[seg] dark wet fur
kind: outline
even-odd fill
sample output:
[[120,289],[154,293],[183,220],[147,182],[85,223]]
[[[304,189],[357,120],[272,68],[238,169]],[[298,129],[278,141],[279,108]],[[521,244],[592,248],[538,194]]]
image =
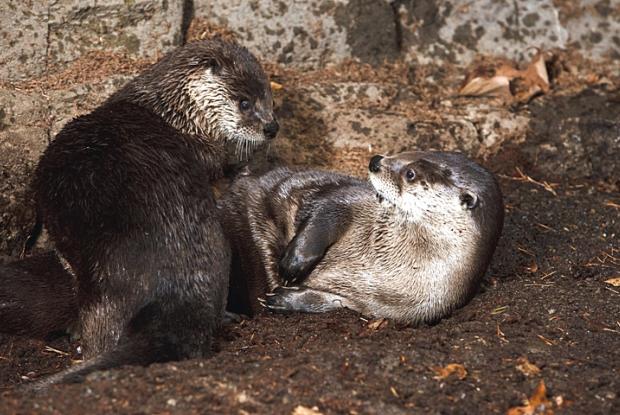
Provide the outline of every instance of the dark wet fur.
[[26,258],[0,267],[0,321],[3,332],[13,334],[44,338],[55,332],[63,332],[76,322],[78,313],[77,302],[72,276],[65,270],[54,252],[50,252],[33,257]]
[[[52,260],[60,283],[55,287],[29,273],[5,274],[13,285],[19,277],[22,282],[18,299],[34,320],[49,308],[51,303],[44,304],[42,295],[31,297],[30,288],[42,286],[46,296],[64,302],[62,311],[41,320],[31,331],[42,333],[67,325],[77,306],[85,362],[40,382],[35,389],[55,383],[80,381],[90,372],[131,364],[141,364],[207,356],[211,353],[212,334],[221,323],[225,305],[231,252],[216,216],[212,182],[221,176],[226,158],[224,144],[220,138],[200,134],[204,129],[194,127],[191,117],[196,111],[191,101],[181,94],[183,83],[210,68],[215,73],[228,74],[232,89],[264,96],[271,94],[267,78],[255,58],[244,48],[220,41],[202,41],[177,49],[131,82],[94,111],[69,122],[46,149],[36,170],[33,185],[36,194],[37,212],[56,248],[75,273],[76,301],[71,298],[73,277]],[[26,332],[31,328],[23,326],[12,328]],[[12,329],[2,321],[0,330]],[[5,269],[18,269],[14,263]],[[28,308],[32,301],[40,306]]]
[[[425,292],[420,289],[436,270],[428,265],[445,254],[447,247],[439,245],[434,234],[436,222],[400,222],[392,211],[384,210],[376,200],[374,188],[368,182],[336,173],[280,168],[258,177],[240,177],[218,204],[225,231],[230,239],[233,256],[229,305],[235,311],[253,315],[264,307],[278,311],[324,312],[342,306],[353,308],[373,315],[372,303],[404,311],[400,316],[396,312],[394,318],[401,318],[418,303],[423,303]],[[461,154],[442,152],[412,152],[393,156],[382,171],[400,192],[407,192],[404,178],[409,170],[415,171],[414,181],[426,190],[438,184],[459,191],[464,217],[471,214],[481,234],[468,247],[471,251],[451,269],[442,269],[450,279],[450,287],[439,294],[446,300],[437,307],[431,306],[412,317],[406,317],[408,323],[435,322],[469,301],[476,292],[497,244],[503,225],[503,205],[501,192],[493,175]],[[390,287],[377,280],[376,284],[368,284],[360,274],[376,266],[377,274],[390,281],[406,281],[411,275],[401,274],[400,261],[406,262],[414,258],[411,276],[422,275],[415,283],[409,281],[411,292],[390,291]],[[346,245],[338,244],[344,235],[356,235]],[[372,172],[380,166],[374,157],[369,167]],[[420,292],[420,298],[411,299],[405,295]],[[433,196],[420,193],[420,198]],[[287,289],[275,288],[284,284]]]

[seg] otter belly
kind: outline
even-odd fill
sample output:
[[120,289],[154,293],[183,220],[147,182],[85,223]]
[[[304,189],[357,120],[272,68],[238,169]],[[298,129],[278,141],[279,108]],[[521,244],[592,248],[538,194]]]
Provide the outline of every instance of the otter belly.
[[377,318],[387,318],[407,323],[431,322],[444,317],[463,303],[463,284],[466,272],[459,263],[466,259],[450,255],[444,257],[404,258],[396,253],[382,251],[379,259],[374,252],[354,253],[349,241],[343,240],[329,250],[304,283],[310,289],[336,296],[339,303],[364,315]]

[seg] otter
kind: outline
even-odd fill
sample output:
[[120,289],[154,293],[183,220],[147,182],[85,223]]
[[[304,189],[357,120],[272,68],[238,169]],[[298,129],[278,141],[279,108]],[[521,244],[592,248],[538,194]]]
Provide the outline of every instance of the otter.
[[55,252],[46,252],[0,266],[0,327],[2,332],[31,337],[46,338],[57,333],[63,333],[77,322],[78,309],[73,278],[62,265]]
[[491,173],[459,153],[416,151],[385,157],[376,155],[369,162],[369,182],[332,172],[279,168],[259,177],[240,177],[218,204],[224,230],[231,242],[233,256],[229,305],[238,312],[254,314],[262,307],[277,311],[323,312],[343,307],[349,308],[369,317],[386,318],[410,324],[435,322],[466,303],[476,292],[494,251],[503,225],[503,202],[499,186]]
[[278,134],[278,124],[274,114],[270,84],[258,60],[244,47],[218,39],[190,43],[171,52],[115,93],[95,110],[68,123],[48,146],[38,164],[33,182],[38,217],[47,230],[61,261],[74,276],[84,363],[47,378],[36,386],[41,387],[60,382],[79,382],[90,372],[124,365],[141,365],[210,355],[214,330],[221,324],[226,301],[230,260],[230,248],[217,217],[212,182],[222,176],[229,146],[237,148],[240,157]]

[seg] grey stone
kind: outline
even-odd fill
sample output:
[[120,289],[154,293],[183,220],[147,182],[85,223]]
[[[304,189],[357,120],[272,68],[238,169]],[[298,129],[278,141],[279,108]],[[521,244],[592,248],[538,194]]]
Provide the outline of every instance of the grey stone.
[[601,57],[608,57],[616,60],[620,60],[620,1],[616,0],[582,0],[578,2],[579,6],[576,13],[562,17],[563,24],[568,34],[568,44],[574,44],[580,49],[584,51],[586,55],[594,58]]
[[47,39],[48,26],[47,19],[47,4],[38,0],[3,0],[0,4],[0,80],[20,80],[42,75],[46,70]]
[[30,227],[33,223],[34,215],[32,201],[28,191],[32,175],[38,159],[48,144],[47,123],[48,116],[46,99],[41,93],[10,91],[0,89],[0,178],[0,246],[0,252],[13,255],[18,253]]
[[227,27],[236,33],[238,40],[265,60],[295,65],[306,68],[319,67],[332,62],[336,62],[351,56],[351,48],[347,43],[347,35],[346,28],[336,22],[335,13],[346,1],[296,1],[264,0],[254,1],[236,0],[219,2],[206,0],[194,0],[194,14],[195,18],[204,20],[214,25]]
[[182,43],[185,7],[183,1],[155,0],[128,1],[122,0],[54,0],[50,2],[9,0],[0,4],[0,37],[2,44],[0,51],[0,77],[5,80],[16,81],[42,76],[47,71],[72,61],[90,51],[101,50],[125,54],[129,56],[153,58]]
[[216,2],[205,0],[195,0],[195,17],[217,26],[223,26],[235,32],[241,42],[248,46],[266,60],[307,68],[315,68],[353,58],[373,64],[402,57],[408,60],[423,63],[440,63],[444,61],[466,65],[478,54],[498,55],[517,60],[526,59],[534,47],[546,49],[574,45],[592,57],[620,57],[620,6],[617,0],[583,0],[579,2],[544,0],[537,1],[519,0],[504,2],[493,0],[478,0],[474,2],[456,2],[448,0],[415,1],[411,0],[357,0],[286,2],[278,0],[267,0]]
[[340,167],[330,159],[334,153],[353,150],[365,157],[379,153],[394,153],[419,149],[431,149],[451,151],[461,151],[473,156],[481,156],[509,141],[517,143],[524,141],[529,131],[530,119],[525,114],[512,112],[507,108],[491,106],[481,103],[455,107],[450,100],[440,101],[438,109],[430,110],[427,103],[418,101],[404,86],[393,84],[336,82],[332,83],[316,83],[302,86],[295,90],[282,93],[277,99],[279,103],[279,116],[283,129],[274,146],[274,151],[288,163],[299,164],[298,154],[306,152],[316,152],[316,162],[335,168]]
[[535,2],[524,0],[505,2],[490,0],[481,0],[465,3],[438,0],[421,2],[407,1],[397,1],[403,32],[403,52],[409,59],[425,63],[446,61],[467,64],[478,54],[487,54],[503,56],[513,59],[522,60],[529,48],[536,47],[545,48],[562,47],[566,44],[567,36],[566,30],[560,23],[557,10],[552,0],[543,0]]
[[154,57],[182,43],[183,14],[184,10],[183,1],[153,0],[132,1],[116,0],[58,0],[50,4],[49,15],[49,55],[50,63],[64,64],[75,59],[90,50],[102,50],[123,53],[131,56]]

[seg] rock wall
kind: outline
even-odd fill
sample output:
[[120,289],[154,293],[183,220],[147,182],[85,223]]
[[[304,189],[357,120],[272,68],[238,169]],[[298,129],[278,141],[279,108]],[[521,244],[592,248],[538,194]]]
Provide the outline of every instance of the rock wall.
[[93,50],[113,51],[136,57],[154,57],[182,43],[190,18],[232,31],[238,39],[268,61],[305,68],[316,68],[352,58],[374,64],[396,59],[420,62],[444,62],[466,64],[478,54],[493,54],[521,60],[527,48],[573,47],[595,58],[607,57],[620,58],[620,0],[517,0],[513,1],[481,0],[462,2],[451,0],[317,0],[299,1],[267,0],[237,0],[223,1],[201,0],[6,0],[0,3],[0,79],[15,81],[40,76]]
[[162,0],[130,1],[113,0],[4,0],[0,5],[0,37],[2,44],[0,51],[0,79],[15,81],[44,75],[47,71],[67,64],[89,51],[96,50],[114,51],[132,56],[153,57],[181,43],[183,39],[185,2]]
[[224,26],[236,33],[241,41],[271,61],[311,68],[352,58],[374,64],[399,58],[424,63],[433,62],[468,63],[478,54],[492,54],[520,60],[528,48],[564,48],[569,46],[581,50],[595,58],[604,57],[620,58],[620,2],[616,0],[590,0],[572,1],[562,0],[514,1],[480,0],[469,2],[450,0],[318,0],[286,2],[275,0],[249,1],[238,0],[221,2],[205,0],[195,0],[195,17],[217,26]]

